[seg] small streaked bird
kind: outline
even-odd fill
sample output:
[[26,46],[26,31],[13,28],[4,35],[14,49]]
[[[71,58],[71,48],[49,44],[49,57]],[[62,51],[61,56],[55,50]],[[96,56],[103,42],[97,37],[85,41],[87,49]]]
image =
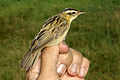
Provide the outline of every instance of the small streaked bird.
[[27,70],[28,70],[33,66],[34,66],[36,62],[41,54],[41,50],[46,47],[49,46],[57,45],[58,44],[62,41],[66,39],[65,38],[69,29],[70,29],[70,25],[71,23],[78,15],[83,14],[85,13],[83,12],[81,12],[75,9],[69,8],[67,8],[63,10],[58,14],[54,16],[53,16],[46,21],[42,27],[40,31],[33,40],[33,41],[30,48],[27,52],[23,57],[21,63],[21,68]]

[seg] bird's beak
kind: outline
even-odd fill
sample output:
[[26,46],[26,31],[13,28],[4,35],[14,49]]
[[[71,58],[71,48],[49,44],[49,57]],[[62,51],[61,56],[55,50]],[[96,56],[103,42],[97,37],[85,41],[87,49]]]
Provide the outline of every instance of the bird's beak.
[[78,14],[81,15],[79,14],[84,14],[86,12],[80,12],[79,10]]

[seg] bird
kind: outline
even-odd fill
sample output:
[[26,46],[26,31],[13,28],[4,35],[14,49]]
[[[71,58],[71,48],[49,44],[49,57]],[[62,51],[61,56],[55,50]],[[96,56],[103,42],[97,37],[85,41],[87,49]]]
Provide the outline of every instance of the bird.
[[74,19],[78,17],[78,15],[82,14],[86,13],[85,12],[77,10],[78,9],[70,8],[66,8],[64,9],[59,13],[56,15],[51,17],[47,20],[45,22],[40,30],[33,40],[29,50],[27,52],[23,57],[21,61],[21,68],[27,71],[33,67],[36,63],[36,62],[41,54],[41,51],[46,47],[50,46],[57,45],[64,40],[65,40],[65,38],[70,28],[71,23]]

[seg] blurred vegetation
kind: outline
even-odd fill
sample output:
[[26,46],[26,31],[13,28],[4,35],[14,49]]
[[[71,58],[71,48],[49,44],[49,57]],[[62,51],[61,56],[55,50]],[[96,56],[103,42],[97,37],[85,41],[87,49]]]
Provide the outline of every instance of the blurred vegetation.
[[77,19],[72,22],[71,28],[67,36],[66,41],[69,46],[79,51],[86,57],[91,61],[91,64],[89,72],[86,78],[86,80],[119,80],[120,78],[120,0],[0,0],[0,80],[25,80],[25,72],[20,69],[20,61],[23,55],[28,49],[34,37],[40,29],[46,19],[58,13],[63,9],[67,7],[70,7],[87,12],[85,13],[87,14],[79,16]]

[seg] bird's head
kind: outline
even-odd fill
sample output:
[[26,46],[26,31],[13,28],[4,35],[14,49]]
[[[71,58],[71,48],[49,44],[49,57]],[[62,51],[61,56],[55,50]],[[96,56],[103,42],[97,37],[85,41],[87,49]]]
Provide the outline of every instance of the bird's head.
[[79,11],[75,9],[69,8],[64,9],[61,13],[61,17],[62,16],[71,22],[73,20],[79,15],[82,14],[84,14],[84,12]]

